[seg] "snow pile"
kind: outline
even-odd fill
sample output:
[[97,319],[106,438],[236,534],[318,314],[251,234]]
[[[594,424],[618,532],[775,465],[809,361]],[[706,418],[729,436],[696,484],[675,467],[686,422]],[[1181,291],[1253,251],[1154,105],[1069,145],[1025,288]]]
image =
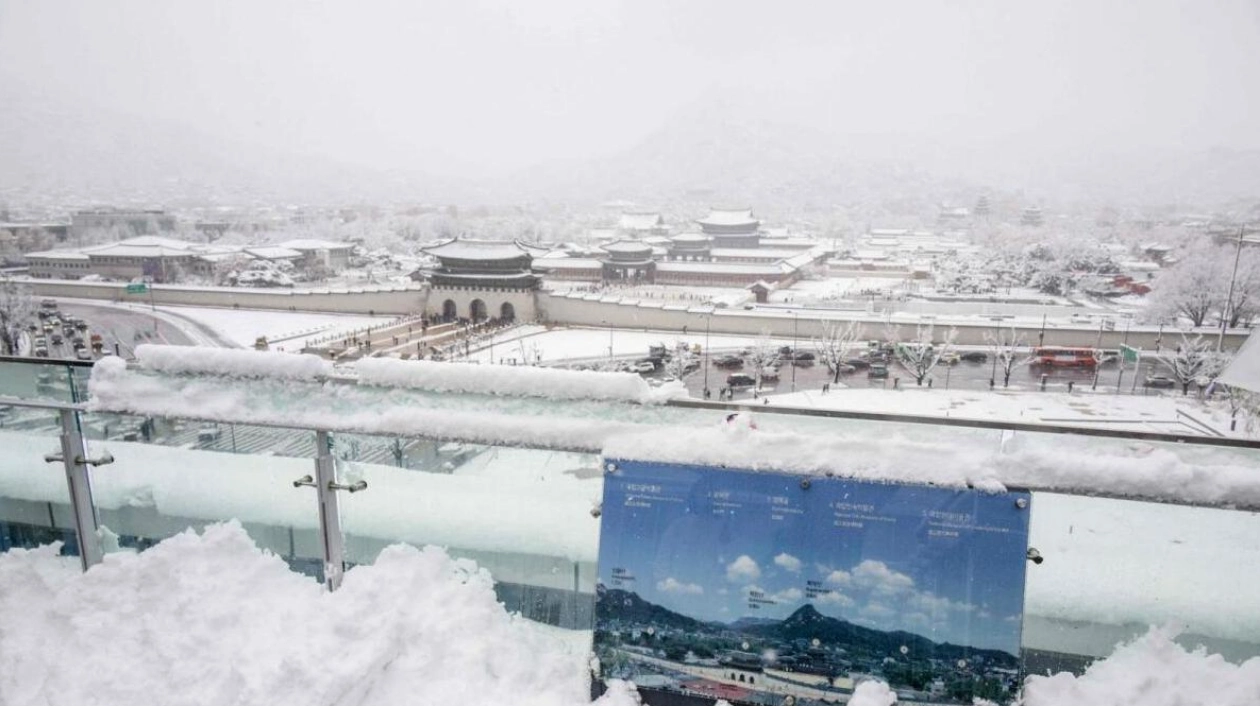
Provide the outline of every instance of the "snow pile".
[[371,385],[405,387],[437,392],[536,397],[564,400],[612,400],[642,403],[661,402],[684,391],[681,384],[654,389],[639,374],[625,373],[578,371],[522,366],[508,366],[387,359],[364,359],[355,364],[360,382]]
[[753,470],[835,476],[886,482],[928,484],[956,488],[973,488],[993,492],[1006,491],[1001,467],[990,463],[993,451],[972,446],[959,449],[956,444],[920,441],[892,432],[870,439],[844,434],[823,435],[761,430],[751,415],[739,414],[717,426],[704,428],[660,428],[610,437],[603,450],[605,458],[739,468]]
[[1128,644],[1123,644],[1109,657],[1092,665],[1079,677],[1066,672],[1050,676],[1029,676],[1025,683],[1022,703],[1026,705],[1128,705],[1151,704],[1186,705],[1229,705],[1260,704],[1260,656],[1237,665],[1228,662],[1218,655],[1209,655],[1202,647],[1190,652],[1174,642],[1176,631],[1154,628],[1145,635]]
[[807,432],[784,430],[796,422],[790,416],[761,415],[755,425],[726,423],[708,428],[660,428],[610,437],[602,452],[608,457],[667,463],[720,466],[765,471],[829,475],[898,483],[915,483],[998,492],[1010,487],[1241,507],[1260,507],[1260,475],[1255,474],[1255,462],[1243,454],[1206,454],[1193,464],[1182,458],[1180,449],[1171,445],[1083,439],[1033,433],[1016,433],[1009,439],[995,430],[987,440],[982,431],[900,425]]
[[[210,526],[202,537],[189,530],[139,554],[115,553],[85,575],[77,569],[77,558],[57,557],[57,546],[0,554],[0,702],[82,704],[417,704],[570,704],[588,701],[588,634],[562,631],[507,615],[495,599],[490,576],[468,560],[452,560],[441,549],[394,546],[382,551],[375,564],[351,568],[340,591],[330,594],[310,579],[292,572],[278,557],[258,550],[238,523]],[[616,701],[626,702],[624,688]]]
[[136,358],[144,368],[158,372],[176,374],[208,374],[250,378],[267,377],[291,380],[313,380],[327,377],[333,373],[333,364],[311,354],[294,354],[278,352],[144,344],[135,349]]
[[847,704],[851,706],[891,706],[897,703],[896,693],[885,682],[878,680],[867,680],[858,684]]

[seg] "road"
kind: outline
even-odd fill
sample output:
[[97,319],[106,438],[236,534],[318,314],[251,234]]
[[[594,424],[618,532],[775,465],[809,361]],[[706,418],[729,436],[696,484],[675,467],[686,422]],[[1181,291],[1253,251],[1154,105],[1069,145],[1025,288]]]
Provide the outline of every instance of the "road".
[[[144,343],[154,343],[178,345],[195,345],[204,343],[195,340],[181,328],[155,317],[151,313],[126,309],[73,302],[59,302],[59,311],[81,318],[87,322],[90,334],[99,334],[103,337],[105,353],[116,353],[125,357],[131,357],[135,346]],[[58,347],[49,345],[50,358],[74,358],[73,348],[68,342]]]

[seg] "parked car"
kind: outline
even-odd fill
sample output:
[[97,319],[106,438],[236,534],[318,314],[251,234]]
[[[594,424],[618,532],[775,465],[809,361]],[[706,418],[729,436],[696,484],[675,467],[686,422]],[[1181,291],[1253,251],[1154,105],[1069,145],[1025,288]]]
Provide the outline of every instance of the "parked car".
[[847,359],[844,363],[849,366],[855,369],[865,369],[870,367],[871,363],[867,359],[857,357]]
[[51,342],[55,345],[59,345],[63,343],[64,339],[62,334],[58,332],[54,332],[51,336]]
[[651,373],[656,370],[656,366],[651,361],[641,361],[634,364],[634,371],[640,373]]
[[714,365],[721,368],[738,368],[744,366],[744,360],[742,357],[732,354],[728,354],[717,358],[713,362]]
[[972,363],[983,363],[987,362],[987,353],[980,351],[968,351],[960,354],[961,361]]
[[887,366],[883,364],[875,363],[877,364],[871,364],[867,374],[869,378],[874,378],[881,379],[889,377],[889,370]]
[[[841,375],[848,375],[854,373],[858,368],[847,363],[840,363],[838,367]],[[828,370],[834,372],[832,367],[828,365]]]
[[750,388],[756,385],[756,379],[750,375],[741,373],[729,374],[726,380],[728,387],[735,388]]
[[1153,376],[1147,376],[1144,382],[1144,386],[1149,388],[1166,389],[1171,389],[1176,387],[1176,381],[1168,376],[1157,375]]
[[37,357],[48,357],[49,353],[48,349],[44,346],[36,346],[34,349],[34,355]]
[[947,365],[954,365],[958,363],[962,360],[960,355],[955,352],[946,352],[940,356],[940,363]]
[[75,349],[76,358],[79,360],[88,361],[93,359],[92,353],[85,346],[81,346]]

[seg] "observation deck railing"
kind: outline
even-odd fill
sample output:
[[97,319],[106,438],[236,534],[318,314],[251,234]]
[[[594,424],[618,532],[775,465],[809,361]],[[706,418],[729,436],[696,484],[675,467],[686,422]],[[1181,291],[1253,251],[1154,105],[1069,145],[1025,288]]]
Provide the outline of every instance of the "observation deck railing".
[[[897,483],[1000,484],[1033,492],[1030,544],[1043,561],[1028,567],[1023,648],[1026,670],[1077,668],[1150,626],[1176,620],[1187,628],[1183,638],[1237,661],[1260,653],[1260,605],[1254,600],[1260,569],[1260,444],[1250,439],[719,403],[686,399],[650,405],[624,401],[443,393],[368,383],[350,377],[249,378],[134,369],[89,386],[93,368],[75,363],[0,358],[0,550],[63,540],[63,553],[80,557],[86,570],[113,552],[142,549],[187,528],[237,518],[257,544],[335,590],[346,567],[371,562],[383,547],[398,542],[441,545],[490,569],[505,607],[531,619],[567,628],[592,628],[604,455],[713,464],[800,474],[834,473]],[[737,410],[756,413],[758,428],[752,435],[725,429],[726,417]]]

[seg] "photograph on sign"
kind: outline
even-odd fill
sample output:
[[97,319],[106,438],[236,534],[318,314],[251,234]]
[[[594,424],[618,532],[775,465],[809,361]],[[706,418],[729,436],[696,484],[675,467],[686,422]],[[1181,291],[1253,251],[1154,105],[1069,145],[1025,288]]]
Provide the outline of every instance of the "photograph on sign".
[[1020,680],[1020,645],[1030,497],[1026,492],[997,493],[778,474],[620,461],[605,482],[598,573],[595,643],[601,678],[632,680],[649,703],[725,700],[737,704],[846,703],[858,685],[874,678],[888,683],[902,702],[971,704],[977,699],[1000,703],[1014,701]]

